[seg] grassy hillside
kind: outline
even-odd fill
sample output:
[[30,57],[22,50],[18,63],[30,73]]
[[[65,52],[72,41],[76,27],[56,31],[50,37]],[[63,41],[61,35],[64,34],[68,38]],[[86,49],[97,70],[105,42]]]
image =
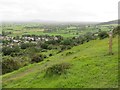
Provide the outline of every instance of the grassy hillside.
[[[47,58],[42,62],[29,65],[11,73],[10,73],[3,75],[2,80],[3,78],[3,88],[60,88],[64,87],[77,88],[75,87],[82,88],[111,88],[118,87],[118,41],[117,37],[113,39],[113,49],[114,55],[108,55],[108,38],[103,40],[94,40],[89,42],[82,45],[76,46],[71,49],[55,55],[49,58]],[[67,71],[67,72],[61,75],[58,75],[46,76],[45,77],[46,69],[54,64],[59,64],[63,62],[66,62],[71,64],[70,70],[69,68]]]

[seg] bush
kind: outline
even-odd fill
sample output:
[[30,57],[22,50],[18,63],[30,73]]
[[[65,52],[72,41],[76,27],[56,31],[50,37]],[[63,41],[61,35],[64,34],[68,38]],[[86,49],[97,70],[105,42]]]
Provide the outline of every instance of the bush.
[[31,63],[37,63],[43,61],[45,57],[45,56],[41,54],[39,55],[34,55],[31,60]]
[[35,46],[37,44],[31,43],[22,43],[20,47],[22,48],[20,49],[25,49],[29,47]]
[[66,45],[72,45],[73,43],[71,39],[66,39],[62,41],[61,44]]
[[78,37],[78,38],[73,41],[77,42],[73,45],[76,45],[83,44],[85,40],[85,37],[81,36]]
[[48,44],[52,44],[54,45],[58,42],[54,40],[51,40],[46,42]]
[[2,63],[2,73],[4,74],[10,72],[11,72],[20,68],[21,66],[21,64],[17,61],[10,58],[9,59],[3,60]]
[[1,49],[3,50],[2,51],[4,55],[10,55],[13,51],[12,52],[12,48],[8,47],[5,47]]
[[120,35],[120,26],[117,26],[117,27],[113,29],[113,34],[116,35],[118,35],[116,34]]
[[99,39],[103,39],[108,37],[109,36],[106,31],[102,31],[101,33],[100,31],[98,35]]
[[94,39],[94,37],[93,33],[89,32],[87,32],[84,36],[86,42],[90,42],[89,41]]
[[68,63],[63,63],[59,64],[56,64],[50,67],[46,70],[46,75],[61,75],[61,74],[66,72],[66,69],[69,69],[71,65]]
[[41,48],[44,49],[48,49],[48,44],[44,43],[42,45],[41,43]]
[[3,54],[5,55],[9,55],[13,53],[15,53],[20,51],[20,48],[17,46],[16,46],[12,48],[10,47],[4,47],[2,50]]
[[4,44],[2,45],[6,45],[10,42],[7,40],[3,40],[0,42]]

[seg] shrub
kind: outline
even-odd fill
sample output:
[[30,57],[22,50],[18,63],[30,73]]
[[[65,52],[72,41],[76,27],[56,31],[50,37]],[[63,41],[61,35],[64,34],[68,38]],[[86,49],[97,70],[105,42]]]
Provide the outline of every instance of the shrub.
[[94,37],[93,33],[89,32],[87,32],[84,36],[85,41],[88,42],[89,42],[89,41],[94,39]]
[[44,49],[48,49],[48,44],[44,43],[42,45],[41,43],[41,48]]
[[12,48],[10,47],[4,47],[2,50],[3,54],[5,55],[9,55],[13,53],[15,53],[20,51],[20,48],[17,46],[16,46]]
[[2,73],[4,74],[10,72],[11,72],[20,68],[21,66],[20,62],[17,61],[10,58],[9,59],[3,60],[2,63]]
[[35,46],[37,44],[31,43],[22,43],[20,47],[22,48],[20,49],[25,49],[29,47]]
[[58,42],[54,40],[51,40],[46,42],[48,44],[52,44],[54,45]]
[[61,44],[65,45],[69,45],[73,44],[72,40],[70,39],[66,39],[62,41]]
[[116,35],[118,35],[116,34],[120,35],[120,26],[117,26],[117,27],[113,29],[113,34]]
[[61,75],[61,74],[66,72],[66,69],[69,69],[71,65],[68,63],[63,63],[59,64],[56,64],[50,67],[46,70],[46,75]]
[[4,47],[3,49],[2,47],[2,51],[4,55],[10,55],[12,52],[12,48],[8,47]]
[[35,63],[36,62],[37,63],[43,61],[43,60],[45,56],[41,54],[39,55],[34,55],[31,60],[31,63]]
[[103,39],[108,37],[109,36],[106,31],[102,31],[101,33],[100,31],[98,35],[99,39]]
[[2,45],[6,45],[10,42],[7,40],[3,40],[0,42],[4,44]]

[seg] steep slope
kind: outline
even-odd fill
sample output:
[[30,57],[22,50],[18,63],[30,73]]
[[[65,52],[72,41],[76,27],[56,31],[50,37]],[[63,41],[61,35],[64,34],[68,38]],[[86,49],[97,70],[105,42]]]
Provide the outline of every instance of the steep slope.
[[[114,55],[108,55],[108,39],[100,40],[94,40],[89,42],[82,45],[76,46],[71,49],[55,55],[47,59],[40,63],[33,64],[22,68],[18,70],[11,73],[9,73],[5,75],[3,75],[3,88],[62,88],[66,87],[71,88],[77,87],[82,88],[82,87],[87,88],[93,88],[91,87],[98,88],[110,88],[117,87],[118,85],[118,41],[117,37],[113,39],[113,49]],[[58,63],[62,63],[63,62],[67,62],[73,65],[71,67],[69,70],[68,69],[66,74],[59,75],[55,75],[46,77],[45,76],[46,69],[54,64]],[[72,52],[71,53],[67,55],[68,52]]]

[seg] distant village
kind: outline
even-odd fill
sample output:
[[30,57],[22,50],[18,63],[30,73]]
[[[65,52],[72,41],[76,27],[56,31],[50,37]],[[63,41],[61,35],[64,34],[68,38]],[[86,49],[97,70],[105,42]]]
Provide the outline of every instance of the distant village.
[[27,43],[31,42],[32,43],[36,43],[37,44],[39,42],[43,42],[53,40],[58,40],[62,38],[61,36],[53,36],[43,35],[39,36],[33,35],[23,35],[22,37],[16,36],[17,37],[9,36],[4,36],[0,35],[0,40],[1,40],[3,44],[3,48],[5,46],[12,47],[16,45],[18,45],[18,46],[22,43]]

